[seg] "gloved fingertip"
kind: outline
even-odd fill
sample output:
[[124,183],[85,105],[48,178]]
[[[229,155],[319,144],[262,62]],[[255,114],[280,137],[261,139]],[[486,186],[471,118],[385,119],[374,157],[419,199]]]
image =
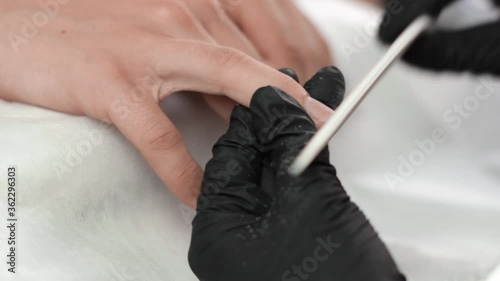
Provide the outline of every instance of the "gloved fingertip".
[[252,114],[252,132],[257,138],[260,144],[264,146],[274,141],[277,136],[282,135],[290,136],[296,134],[302,135],[313,134],[316,130],[315,124],[305,110],[293,97],[276,87],[270,86],[266,86],[257,90],[253,96],[250,105],[250,110]]
[[252,133],[257,139],[264,161],[268,161],[273,173],[283,174],[287,174],[287,170],[292,161],[317,130],[314,122],[304,109],[294,98],[278,88],[270,86],[266,86],[257,90],[252,99],[250,105],[250,109],[252,116]]
[[319,70],[304,86],[308,93],[315,99],[321,102],[332,109],[336,109],[342,102],[344,97],[345,91],[345,81],[344,77],[342,73],[337,67],[333,66],[327,66]]
[[294,79],[297,83],[299,83],[299,79],[298,76],[294,70],[290,68],[282,68],[280,69],[279,70],[279,71],[289,76]]

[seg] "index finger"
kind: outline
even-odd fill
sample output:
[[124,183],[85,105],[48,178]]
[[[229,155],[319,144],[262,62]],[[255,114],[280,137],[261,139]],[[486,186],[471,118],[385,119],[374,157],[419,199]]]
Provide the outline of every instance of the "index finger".
[[126,95],[122,95],[122,97],[118,98],[108,114],[111,120],[123,134],[138,150],[151,167],[165,184],[173,193],[177,198],[187,205],[194,208],[196,204],[202,179],[202,172],[201,168],[192,157],[184,143],[182,137],[175,126],[151,97],[145,97],[142,101],[137,101]]
[[179,40],[169,40],[168,44],[154,50],[151,57],[153,64],[157,66],[157,71],[161,78],[167,79],[166,83],[169,84],[169,78],[176,77],[181,77],[172,88],[178,90],[188,90],[212,94],[222,94],[247,107],[250,105],[250,101],[255,91],[264,86],[273,85],[285,91],[295,98],[314,120],[316,124],[324,123],[333,112],[330,108],[310,97],[306,90],[298,83],[288,76],[270,67],[235,49],[215,45],[202,42]]

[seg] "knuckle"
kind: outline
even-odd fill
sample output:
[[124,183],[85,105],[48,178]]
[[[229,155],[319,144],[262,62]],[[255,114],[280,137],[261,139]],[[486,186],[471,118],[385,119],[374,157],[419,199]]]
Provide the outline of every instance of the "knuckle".
[[284,55],[287,60],[294,62],[296,62],[300,61],[300,55],[301,51],[300,50],[300,46],[294,43],[289,40],[284,40],[283,42],[282,51],[283,57]]
[[150,12],[150,16],[157,21],[163,24],[167,21],[172,20],[179,24],[185,25],[190,24],[194,22],[192,17],[187,8],[183,5],[179,3],[175,2],[174,3],[166,4],[159,5],[153,8]]
[[[206,6],[204,9],[207,11],[211,11],[211,14],[215,16],[213,16],[213,21],[220,23],[224,23],[225,21],[229,19],[224,8],[219,0],[205,0],[201,2],[204,2]],[[210,23],[210,22],[211,21],[207,22]]]
[[232,48],[218,48],[215,53],[214,55],[216,56],[218,64],[222,69],[232,68],[242,63],[244,63],[250,59],[250,57],[244,53]]
[[189,157],[188,157],[181,159],[177,166],[177,171],[174,176],[175,176],[176,180],[180,182],[188,182],[192,180],[193,174],[196,171],[197,167],[197,163]]
[[174,150],[179,147],[182,143],[182,137],[174,130],[163,129],[159,129],[160,124],[155,124],[144,136],[146,144],[150,150],[155,151],[170,151]]
[[114,58],[109,54],[102,52],[91,54],[87,56],[87,62],[92,65],[94,65],[97,69],[97,73],[102,74],[102,77],[110,79],[115,80],[122,78],[124,73],[120,66]]
[[282,78],[280,85],[278,85],[280,88],[286,91],[290,94],[294,96],[294,97],[298,102],[302,104],[306,98],[307,96],[306,92],[301,90],[302,87],[292,78],[287,76]]
[[211,10],[212,12],[213,17],[207,22],[205,24],[209,30],[213,29],[216,25],[220,26],[224,26],[232,28],[232,26],[236,27],[235,23],[234,22],[230,17],[219,0],[211,0],[209,1],[205,1],[209,3],[208,4],[207,10]]
[[204,9],[213,10],[219,9],[220,5],[220,4],[219,0],[201,0],[199,1],[198,1],[200,6]]
[[[247,55],[246,54],[235,49],[229,48],[217,48],[213,55],[215,56],[216,66],[215,75],[221,77],[222,77],[221,81],[228,81],[231,79],[224,78],[236,68],[249,64],[252,58]],[[218,91],[222,93],[226,93],[228,84],[223,82],[219,87]]]
[[266,3],[265,3],[261,0],[254,0],[250,1],[240,0],[219,0],[220,4],[223,8],[226,11],[232,14],[237,17],[241,17],[245,10],[245,6],[255,3],[260,6],[265,7]]
[[195,21],[189,10],[182,6],[178,6],[180,7],[176,8],[176,12],[173,17],[175,21],[179,24],[186,26],[194,26]]
[[280,42],[280,46],[279,47],[282,53],[285,54],[291,54],[296,53],[301,49],[304,44],[304,43],[297,34],[289,31],[285,31],[278,35],[278,42]]
[[172,16],[175,12],[175,8],[171,5],[159,5],[152,7],[149,13],[149,16],[158,20],[164,21]]
[[175,12],[173,15],[174,20],[179,24],[186,26],[194,26],[195,24],[195,20],[189,9],[184,5],[175,5]]

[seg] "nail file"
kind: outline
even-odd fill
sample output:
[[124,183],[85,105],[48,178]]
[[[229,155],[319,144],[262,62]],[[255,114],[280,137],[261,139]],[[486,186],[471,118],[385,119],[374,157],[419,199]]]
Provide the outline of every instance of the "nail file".
[[312,162],[351,115],[372,88],[393,62],[401,56],[421,33],[425,31],[433,25],[434,20],[431,16],[423,15],[413,21],[400,35],[389,48],[385,54],[375,66],[344,100],[335,112],[315,135],[301,152],[289,168],[288,172],[292,175],[299,176]]

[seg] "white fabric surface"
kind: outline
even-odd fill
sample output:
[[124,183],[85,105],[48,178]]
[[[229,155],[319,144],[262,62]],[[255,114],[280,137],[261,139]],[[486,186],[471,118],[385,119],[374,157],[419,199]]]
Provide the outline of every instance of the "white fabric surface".
[[[331,143],[331,158],[338,170],[345,187],[371,220],[410,280],[435,281],[460,281],[485,280],[500,260],[500,129],[498,110],[500,106],[500,80],[486,84],[492,93],[456,128],[443,115],[456,104],[463,104],[479,88],[485,94],[481,79],[493,80],[489,76],[476,77],[465,74],[433,73],[419,70],[398,62],[378,85]],[[6,220],[6,166],[15,164],[18,169],[18,271],[15,275],[7,272],[5,263],[6,227],[0,227],[0,280],[75,280],[133,281],[146,280],[196,280],[187,263],[192,213],[178,203],[128,142],[114,128],[88,118],[71,116],[25,105],[0,101],[0,219]],[[298,3],[324,33],[332,47],[338,66],[344,71],[349,89],[355,85],[383,53],[384,48],[373,39],[380,11],[351,1],[303,0]],[[205,106],[196,95],[177,94],[167,99],[162,105],[181,130],[194,157],[203,165],[209,159],[211,147],[227,126]],[[389,172],[398,175],[399,155],[406,159],[419,148],[414,141],[430,138],[437,127],[445,130],[448,137],[401,183],[390,187],[385,177]]]

